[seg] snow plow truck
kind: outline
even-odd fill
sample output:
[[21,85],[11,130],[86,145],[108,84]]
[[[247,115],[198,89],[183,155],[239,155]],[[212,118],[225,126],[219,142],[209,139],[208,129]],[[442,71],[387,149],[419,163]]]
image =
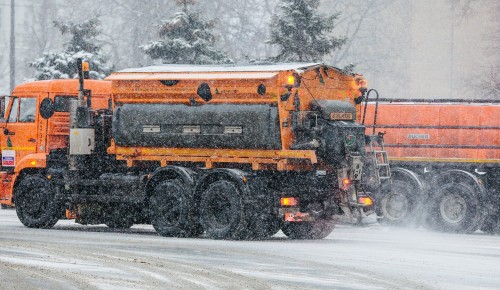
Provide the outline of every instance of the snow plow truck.
[[385,132],[385,146],[390,157],[392,176],[392,184],[385,190],[386,194],[379,197],[375,196],[379,216],[382,222],[393,224],[424,224],[438,230],[463,233],[470,233],[480,229],[486,232],[500,232],[500,100],[432,99],[380,99],[380,103],[367,103],[366,117],[371,119],[377,114],[375,125],[367,124],[367,131],[371,132],[375,128]]
[[356,121],[359,114],[359,104],[366,93],[366,81],[359,75],[349,74],[333,67],[318,63],[257,66],[196,66],[174,65],[129,69],[113,73],[104,81],[84,81],[86,63],[78,68],[80,80],[57,80],[24,84],[17,87],[6,105],[5,117],[0,124],[2,148],[1,204],[15,205],[19,220],[27,227],[50,228],[61,218],[73,218],[80,224],[105,224],[113,228],[127,228],[136,223],[150,223],[159,234],[164,236],[193,237],[203,234],[216,239],[253,239],[271,236],[281,229],[288,237],[296,239],[320,239],[329,235],[338,219],[357,221],[374,210],[370,193],[387,178],[386,152],[366,150],[375,138],[365,136],[365,128]]

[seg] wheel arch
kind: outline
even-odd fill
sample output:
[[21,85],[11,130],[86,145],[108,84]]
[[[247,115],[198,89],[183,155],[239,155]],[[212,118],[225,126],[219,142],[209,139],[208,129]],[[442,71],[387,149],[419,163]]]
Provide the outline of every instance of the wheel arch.
[[472,186],[482,202],[486,196],[486,189],[482,182],[478,177],[467,171],[458,169],[451,169],[437,175],[431,181],[431,186],[438,186],[443,183],[447,183],[457,180],[461,183],[465,181],[467,185]]
[[33,154],[29,154],[25,156],[20,160],[19,161],[15,167],[14,172],[20,172],[29,169],[36,169],[40,170],[46,168],[47,160],[47,155],[44,153],[35,153]]
[[424,194],[425,192],[425,188],[424,184],[421,179],[415,172],[405,168],[399,167],[393,167],[395,168],[391,168],[391,175],[393,179],[400,178],[405,179],[409,181],[418,189],[420,194]]
[[158,183],[165,180],[171,180],[180,179],[183,183],[189,185],[191,188],[195,183],[196,173],[190,169],[184,167],[176,166],[165,166],[167,167],[162,167],[155,170],[152,174],[151,178],[147,181],[146,186],[146,193],[149,197],[153,190]]
[[199,200],[202,192],[212,183],[219,180],[228,180],[237,184],[240,189],[244,191],[243,194],[247,193],[248,189],[246,185],[247,179],[247,173],[243,171],[236,169],[221,168],[219,169],[215,169],[208,171],[204,174],[197,180],[194,192],[196,200]]

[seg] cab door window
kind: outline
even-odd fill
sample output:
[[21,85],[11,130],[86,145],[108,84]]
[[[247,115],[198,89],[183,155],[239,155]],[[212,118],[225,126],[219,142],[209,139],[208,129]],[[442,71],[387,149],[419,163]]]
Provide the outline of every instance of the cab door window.
[[20,103],[19,122],[25,122],[30,123],[35,122],[36,102],[38,100],[35,98],[22,98]]
[[10,123],[17,122],[18,118],[19,108],[19,99],[17,98],[13,98],[9,116],[8,118],[8,122]]

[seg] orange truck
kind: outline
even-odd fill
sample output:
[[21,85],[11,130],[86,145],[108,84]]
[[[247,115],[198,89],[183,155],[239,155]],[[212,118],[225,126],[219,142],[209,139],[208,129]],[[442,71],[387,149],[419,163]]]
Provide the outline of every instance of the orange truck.
[[[481,229],[488,232],[500,230],[500,135],[500,100],[425,100],[385,99],[377,104],[368,102],[366,113],[367,119],[373,119],[377,110],[375,128],[385,132],[385,147],[388,153],[392,172],[392,192],[377,199],[378,215],[385,221],[391,223],[425,222],[435,228],[449,231],[467,233]],[[371,132],[374,125],[367,125],[367,130]]]
[[84,81],[85,65],[78,68],[80,80],[36,82],[17,86],[9,100],[2,126],[2,204],[15,204],[18,217],[26,227],[49,228],[65,215],[83,224],[104,224],[116,228],[127,228],[136,223],[151,223],[157,232],[164,236],[196,236],[205,232],[209,237],[219,239],[249,239],[267,237],[281,229],[289,238],[323,238],[332,232],[338,216],[354,222],[373,211],[371,195],[387,176],[377,174],[381,171],[369,161],[381,153],[366,151],[365,127],[359,124],[359,104],[366,92],[366,83],[360,75],[347,74],[333,67],[316,63],[257,66],[190,66],[174,65],[123,70],[112,74],[104,81]]

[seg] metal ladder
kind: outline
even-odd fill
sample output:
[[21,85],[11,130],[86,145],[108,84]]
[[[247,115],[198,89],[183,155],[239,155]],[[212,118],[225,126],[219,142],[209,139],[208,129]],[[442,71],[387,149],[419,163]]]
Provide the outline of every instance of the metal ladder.
[[[380,137],[380,135],[375,136],[373,135],[369,137],[371,138],[370,147],[370,156],[372,157],[372,161],[376,168],[375,172],[376,174],[377,180],[381,181],[390,179],[391,177],[390,165],[388,159],[387,151],[385,149],[383,141]],[[374,142],[378,142],[379,148],[375,148]]]
[[362,123],[364,125],[366,113],[366,108],[369,98],[370,92],[374,91],[376,93],[374,118],[373,123],[373,129],[372,134],[368,136],[369,138],[370,156],[372,157],[372,161],[376,168],[375,173],[378,182],[380,183],[385,180],[390,180],[391,178],[390,164],[389,164],[387,151],[386,151],[384,146],[383,137],[384,133],[375,134],[376,125],[377,119],[378,107],[379,95],[377,91],[372,89],[367,92],[365,100],[365,105],[363,114]]

